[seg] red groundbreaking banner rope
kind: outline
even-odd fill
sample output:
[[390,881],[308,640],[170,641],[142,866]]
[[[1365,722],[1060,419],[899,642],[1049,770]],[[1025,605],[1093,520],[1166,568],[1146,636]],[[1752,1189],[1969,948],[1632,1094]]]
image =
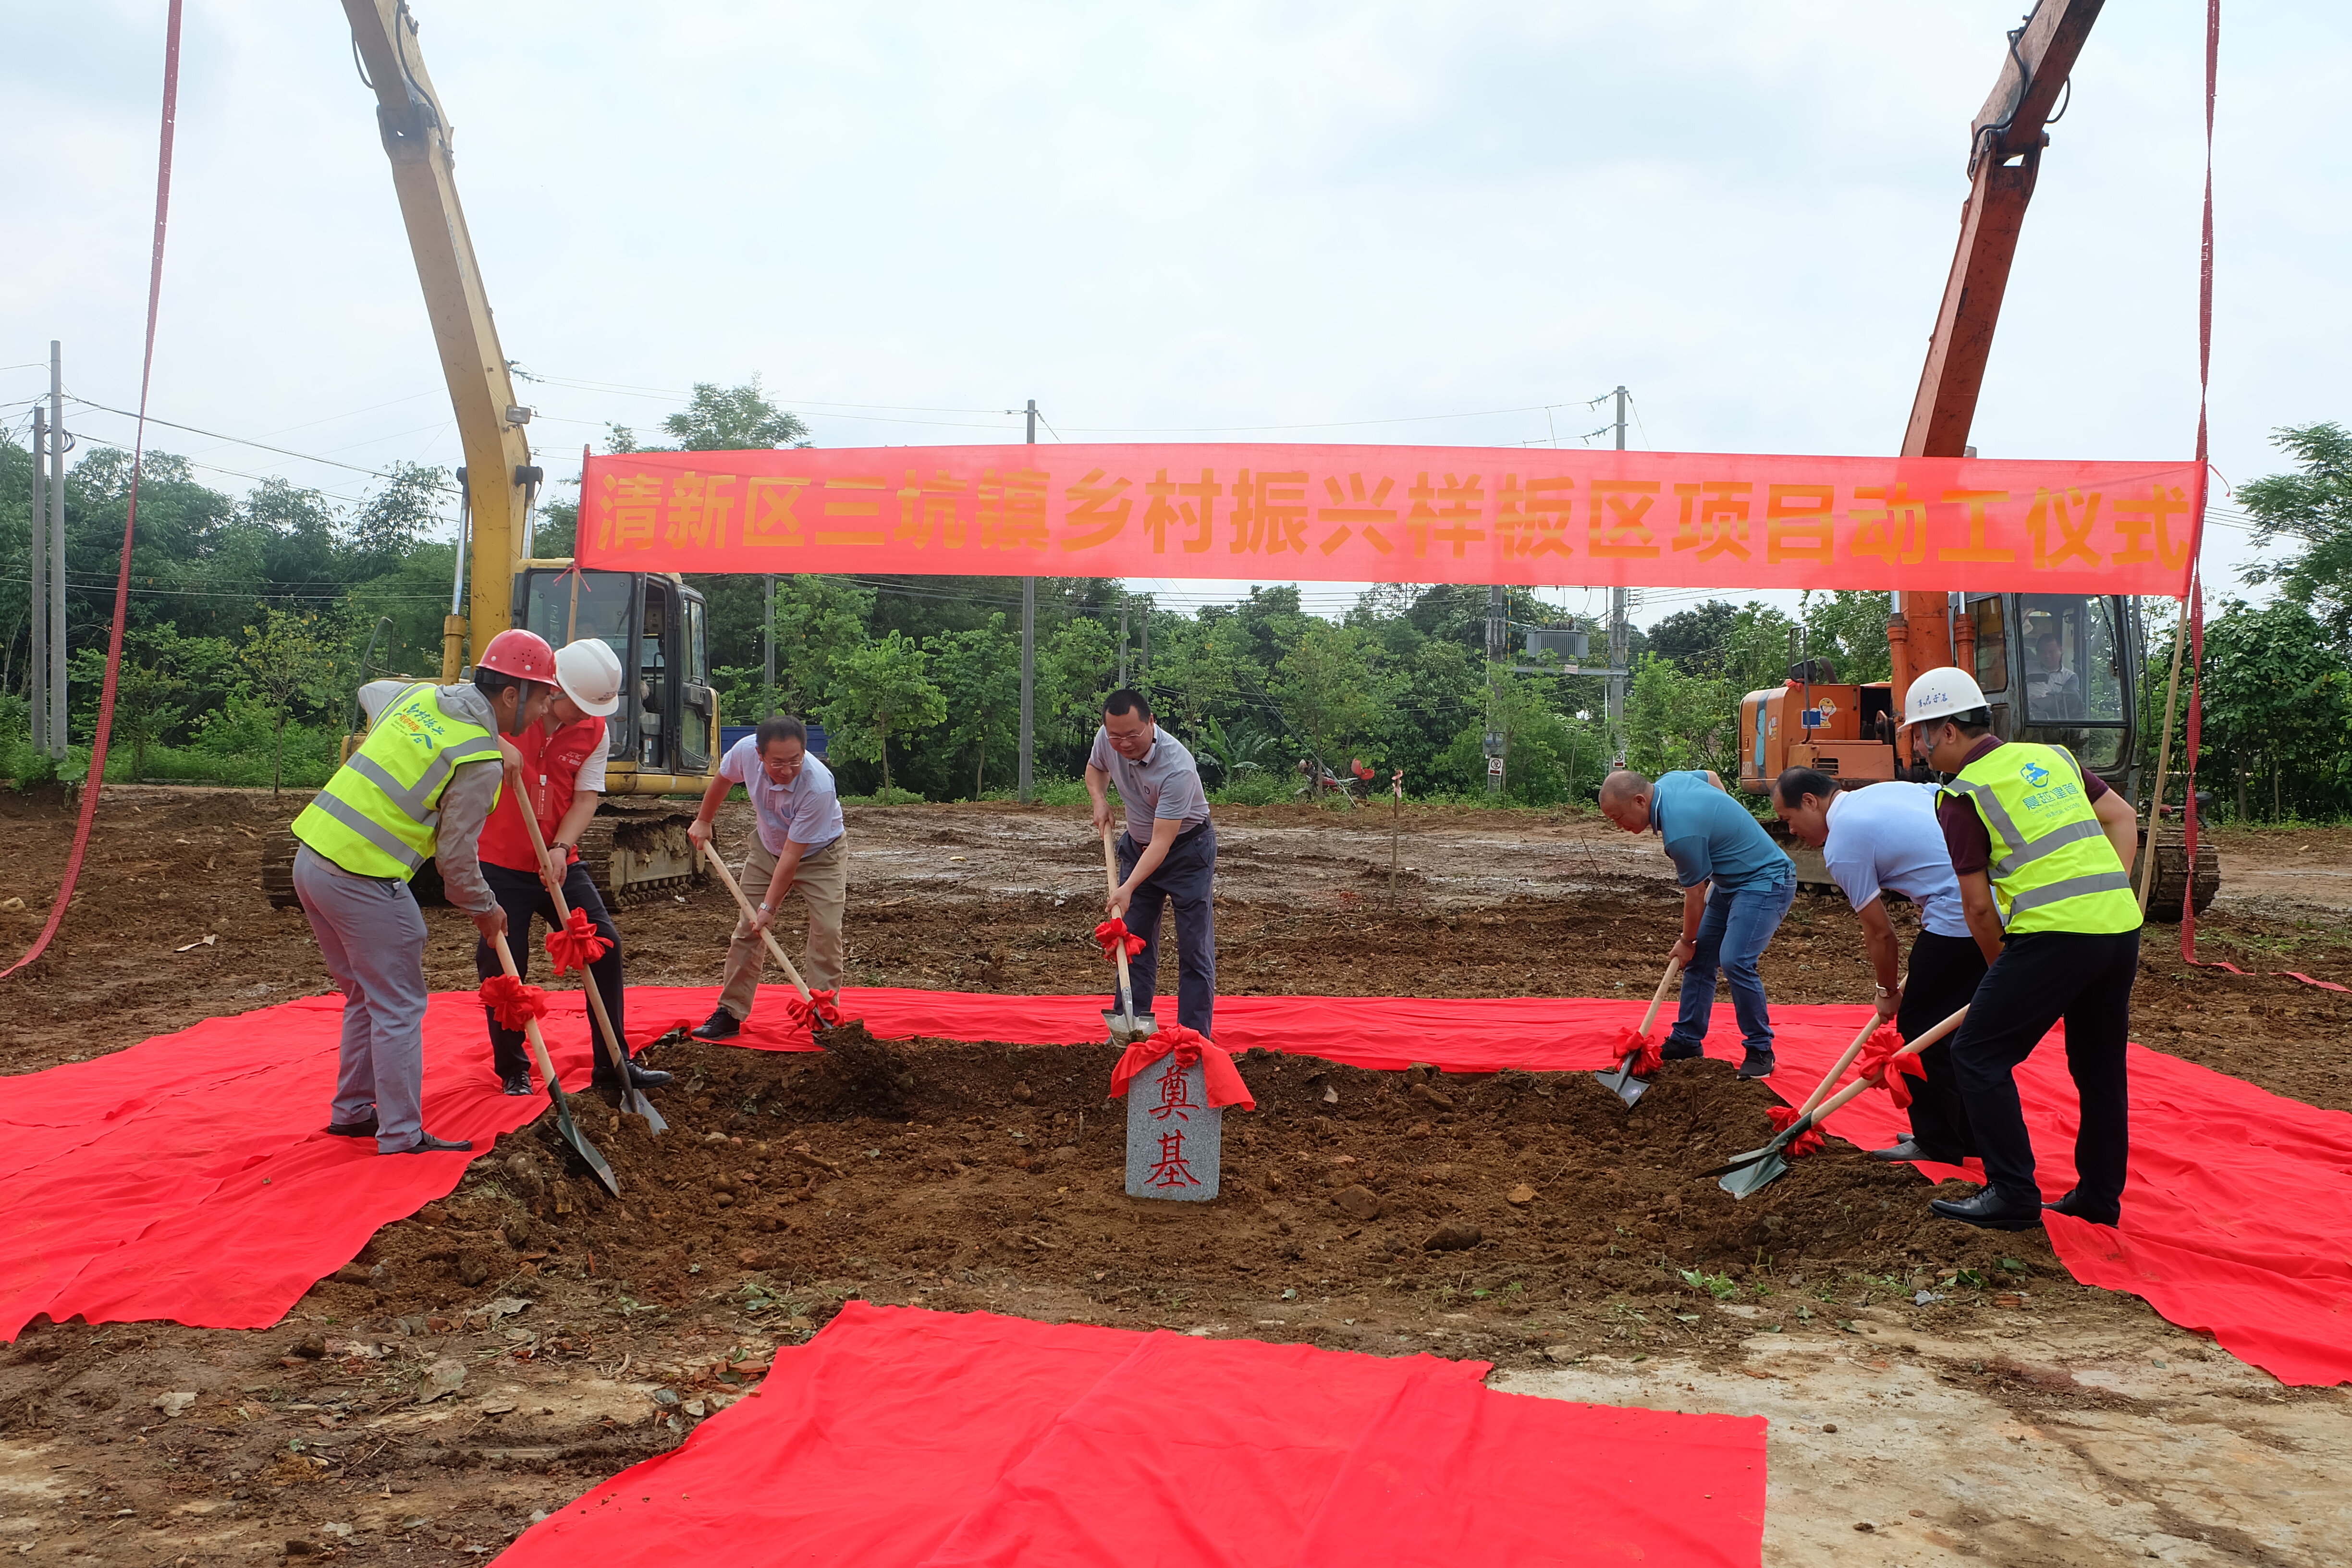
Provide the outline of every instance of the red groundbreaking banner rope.
[[[2199,308],[2200,398],[2196,444],[2197,479],[2190,537],[2192,572],[2189,583],[2189,688],[2185,742],[2187,782],[2183,808],[2186,869],[2181,921],[2181,950],[2184,960],[2195,965],[2196,923],[2194,901],[2199,826],[2194,784],[2201,733],[2200,679],[2202,637],[2201,543],[2210,484],[2208,410],[2212,315],[2214,233],[2212,184],[2212,150],[2217,89],[2220,0],[2208,0],[2205,58],[2204,128],[2205,161],[2202,207]],[[2152,822],[2148,854],[2155,854]]]
[[[102,786],[126,626],[128,588],[140,483],[143,463],[143,435],[150,394],[165,244],[175,124],[183,0],[169,0],[157,183],[139,411],[109,650],[95,733],[75,835],[58,892],[40,934],[27,953],[0,974],[3,979],[37,961],[58,931],[79,879]],[[61,465],[56,482],[64,483]]]
[[1188,1068],[1197,1061],[1203,1067],[1205,1098],[1211,1107],[1238,1105],[1244,1110],[1255,1110],[1255,1100],[1228,1053],[1194,1030],[1173,1024],[1127,1047],[1115,1066],[1109,1090],[1110,1099],[1123,1095],[1130,1082],[1153,1062],[1173,1051],[1179,1066]]

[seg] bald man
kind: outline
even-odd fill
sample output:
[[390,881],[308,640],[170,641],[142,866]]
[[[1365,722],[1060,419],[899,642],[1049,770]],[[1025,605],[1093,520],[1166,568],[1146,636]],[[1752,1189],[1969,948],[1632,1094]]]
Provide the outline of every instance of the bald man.
[[1759,967],[1760,957],[1793,901],[1796,887],[1794,866],[1753,816],[1730,796],[1712,771],[1669,772],[1654,783],[1638,773],[1621,769],[1605,779],[1599,800],[1604,815],[1627,832],[1656,831],[1685,893],[1682,934],[1670,955],[1683,963],[1678,1016],[1661,1051],[1666,1060],[1698,1058],[1711,1018],[1718,972],[1728,978],[1745,1049],[1738,1077],[1760,1079],[1774,1071],[1773,1033]]

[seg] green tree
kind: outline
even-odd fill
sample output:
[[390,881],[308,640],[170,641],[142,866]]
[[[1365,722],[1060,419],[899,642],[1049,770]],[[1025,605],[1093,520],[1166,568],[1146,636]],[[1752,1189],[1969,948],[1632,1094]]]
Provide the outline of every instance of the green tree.
[[1628,766],[1653,778],[1664,772],[1697,768],[1715,770],[1729,779],[1738,773],[1738,703],[1743,689],[1722,677],[1688,675],[1664,658],[1647,656],[1635,674],[1626,710]]
[[818,711],[832,697],[842,663],[867,643],[866,625],[875,606],[876,594],[840,578],[797,574],[778,580],[774,609],[778,688],[774,700],[783,711],[803,715]]
[[1204,620],[1171,616],[1155,628],[1151,668],[1151,689],[1155,706],[1183,732],[1190,747],[1197,752],[1202,725],[1213,713],[1231,703],[1240,690],[1244,674],[1255,681],[1257,673],[1245,653],[1246,633],[1231,616]]
[[1685,674],[1697,676],[1718,674],[1722,669],[1738,611],[1729,601],[1712,599],[1662,618],[1649,628],[1649,650],[1665,659]]
[[1810,657],[1830,660],[1841,683],[1864,684],[1890,679],[1892,656],[1886,637],[1886,624],[1892,606],[1890,595],[1882,591],[1839,590],[1832,592],[1808,591],[1801,595],[1800,617],[1806,637],[1804,647]]
[[1099,621],[1089,617],[1076,617],[1064,623],[1037,651],[1034,704],[1039,733],[1063,752],[1081,753],[1089,751],[1104,700],[1117,684],[1117,654],[1111,631]]
[[892,735],[916,732],[940,724],[946,713],[944,696],[929,676],[927,656],[919,645],[895,631],[883,639],[867,642],[840,661],[832,681],[834,695],[824,712],[832,751],[847,760],[879,762],[884,792],[892,788],[888,744]]
[[[2199,787],[2212,790],[2228,810],[2243,801],[2249,814],[2330,818],[2352,809],[2352,666],[2332,647],[2318,620],[2303,605],[2283,598],[2259,607],[2231,600],[2205,630]],[[2152,730],[2162,726],[2162,689],[2171,649],[2151,648]],[[2185,765],[2186,700],[2174,724],[2173,768]]]
[[[347,526],[347,548],[352,560],[343,567],[345,581],[363,580],[396,571],[425,533],[442,526],[444,510],[453,510],[457,500],[453,478],[443,468],[394,460],[389,479],[367,499]],[[142,495],[142,523],[144,527],[145,508]]]
[[1389,679],[1379,658],[1380,646],[1369,630],[1357,626],[1340,626],[1309,616],[1272,677],[1268,693],[1280,706],[1283,717],[1329,770],[1343,773],[1349,763],[1349,748],[1363,742],[1391,695]]
[[258,694],[273,711],[272,795],[278,794],[283,777],[285,730],[297,704],[327,702],[341,672],[341,649],[334,629],[316,614],[264,608],[259,626],[248,626],[236,658]]
[[980,628],[938,633],[923,645],[945,705],[949,743],[956,756],[971,756],[973,770],[972,800],[982,798],[987,763],[992,752],[1003,755],[1015,752],[1019,742],[1020,683],[1019,638],[1004,630],[1004,617],[1000,612]]
[[2249,584],[2276,583],[2285,598],[2306,608],[2338,646],[2352,645],[2352,433],[2336,422],[2279,428],[2272,439],[2298,462],[2296,471],[2258,479],[2238,489],[2238,500],[2256,522],[2259,547],[2284,541],[2300,548],[2291,557],[2250,567],[2242,575]]
[[754,374],[747,384],[725,389],[713,383],[695,383],[688,408],[664,418],[664,430],[678,442],[679,450],[743,450],[809,446],[809,431],[800,416],[779,407],[764,395],[760,375]]

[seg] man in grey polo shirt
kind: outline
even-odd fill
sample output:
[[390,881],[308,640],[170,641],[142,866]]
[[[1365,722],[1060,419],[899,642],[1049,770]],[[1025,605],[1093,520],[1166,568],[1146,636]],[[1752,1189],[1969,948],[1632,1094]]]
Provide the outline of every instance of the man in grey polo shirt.
[[1146,943],[1131,969],[1134,1005],[1139,1011],[1150,1006],[1156,993],[1158,939],[1164,902],[1173,901],[1178,950],[1179,1024],[1210,1036],[1216,983],[1213,891],[1216,841],[1198,767],[1189,751],[1155,723],[1147,697],[1138,690],[1123,689],[1109,694],[1085,773],[1097,835],[1113,824],[1106,787],[1115,783],[1125,808],[1126,828],[1115,846],[1123,879],[1108,900],[1108,915],[1122,919]]
[[751,1012],[767,954],[761,932],[772,923],[788,893],[798,892],[810,913],[803,974],[811,989],[835,990],[841,984],[845,952],[842,930],[846,897],[846,832],[833,775],[824,763],[806,753],[806,728],[799,718],[771,716],[725,753],[688,831],[698,848],[710,838],[716,812],[733,784],[744,784],[755,811],[756,832],[744,861],[735,873],[747,894],[760,890],[751,920],[739,919],[730,938],[719,1005],[693,1036],[713,1041],[732,1038]]

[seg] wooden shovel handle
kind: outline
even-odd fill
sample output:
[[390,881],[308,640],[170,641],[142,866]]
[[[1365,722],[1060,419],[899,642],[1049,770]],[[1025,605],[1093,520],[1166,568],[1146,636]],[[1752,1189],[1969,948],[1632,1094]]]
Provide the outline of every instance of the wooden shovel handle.
[[[609,1016],[593,973],[583,973],[583,989],[600,1035],[614,1067],[625,1079],[629,1056]],[[519,802],[534,848],[542,868],[541,879],[551,897],[559,922],[568,925],[571,914],[560,885],[544,872],[550,850],[528,800]]]
[[[1133,1008],[1131,978],[1129,961],[1123,938],[1114,949],[1125,1019],[1131,1028],[1136,1021]],[[1106,867],[1107,892],[1115,892],[1118,886],[1115,854],[1111,831],[1106,826],[1101,835]]]
[[[1969,1009],[1966,1005],[1892,1055],[1889,1061],[1916,1054],[1957,1029],[1964,1020]],[[1879,1075],[1857,1079],[1811,1114],[1812,1124],[1817,1126],[1864,1090],[1874,1086],[1886,1069],[1883,1067]]]
[[1857,1057],[1869,1038],[1880,1025],[1881,1021],[1874,1013],[1865,1023],[1846,1049],[1808,1098],[1799,1108],[1800,1116],[1810,1114],[1820,1103]]
[[1683,966],[1679,959],[1672,959],[1664,973],[1643,1022],[1639,1032],[1645,1037],[1650,1033],[1667,994],[1680,975]]
[[[525,1018],[524,1032],[536,1056],[542,1074],[548,1084],[551,1097],[561,1103],[565,1096],[536,1019]],[[501,931],[496,937],[495,945],[505,973],[520,981],[521,977],[508,943],[505,932]]]
[[[705,840],[702,848],[713,869],[733,897],[746,924],[754,923],[755,910],[738,883],[725,866],[714,845]],[[811,1001],[811,993],[768,927],[761,927],[761,933],[770,952],[777,961],[804,1002]]]

